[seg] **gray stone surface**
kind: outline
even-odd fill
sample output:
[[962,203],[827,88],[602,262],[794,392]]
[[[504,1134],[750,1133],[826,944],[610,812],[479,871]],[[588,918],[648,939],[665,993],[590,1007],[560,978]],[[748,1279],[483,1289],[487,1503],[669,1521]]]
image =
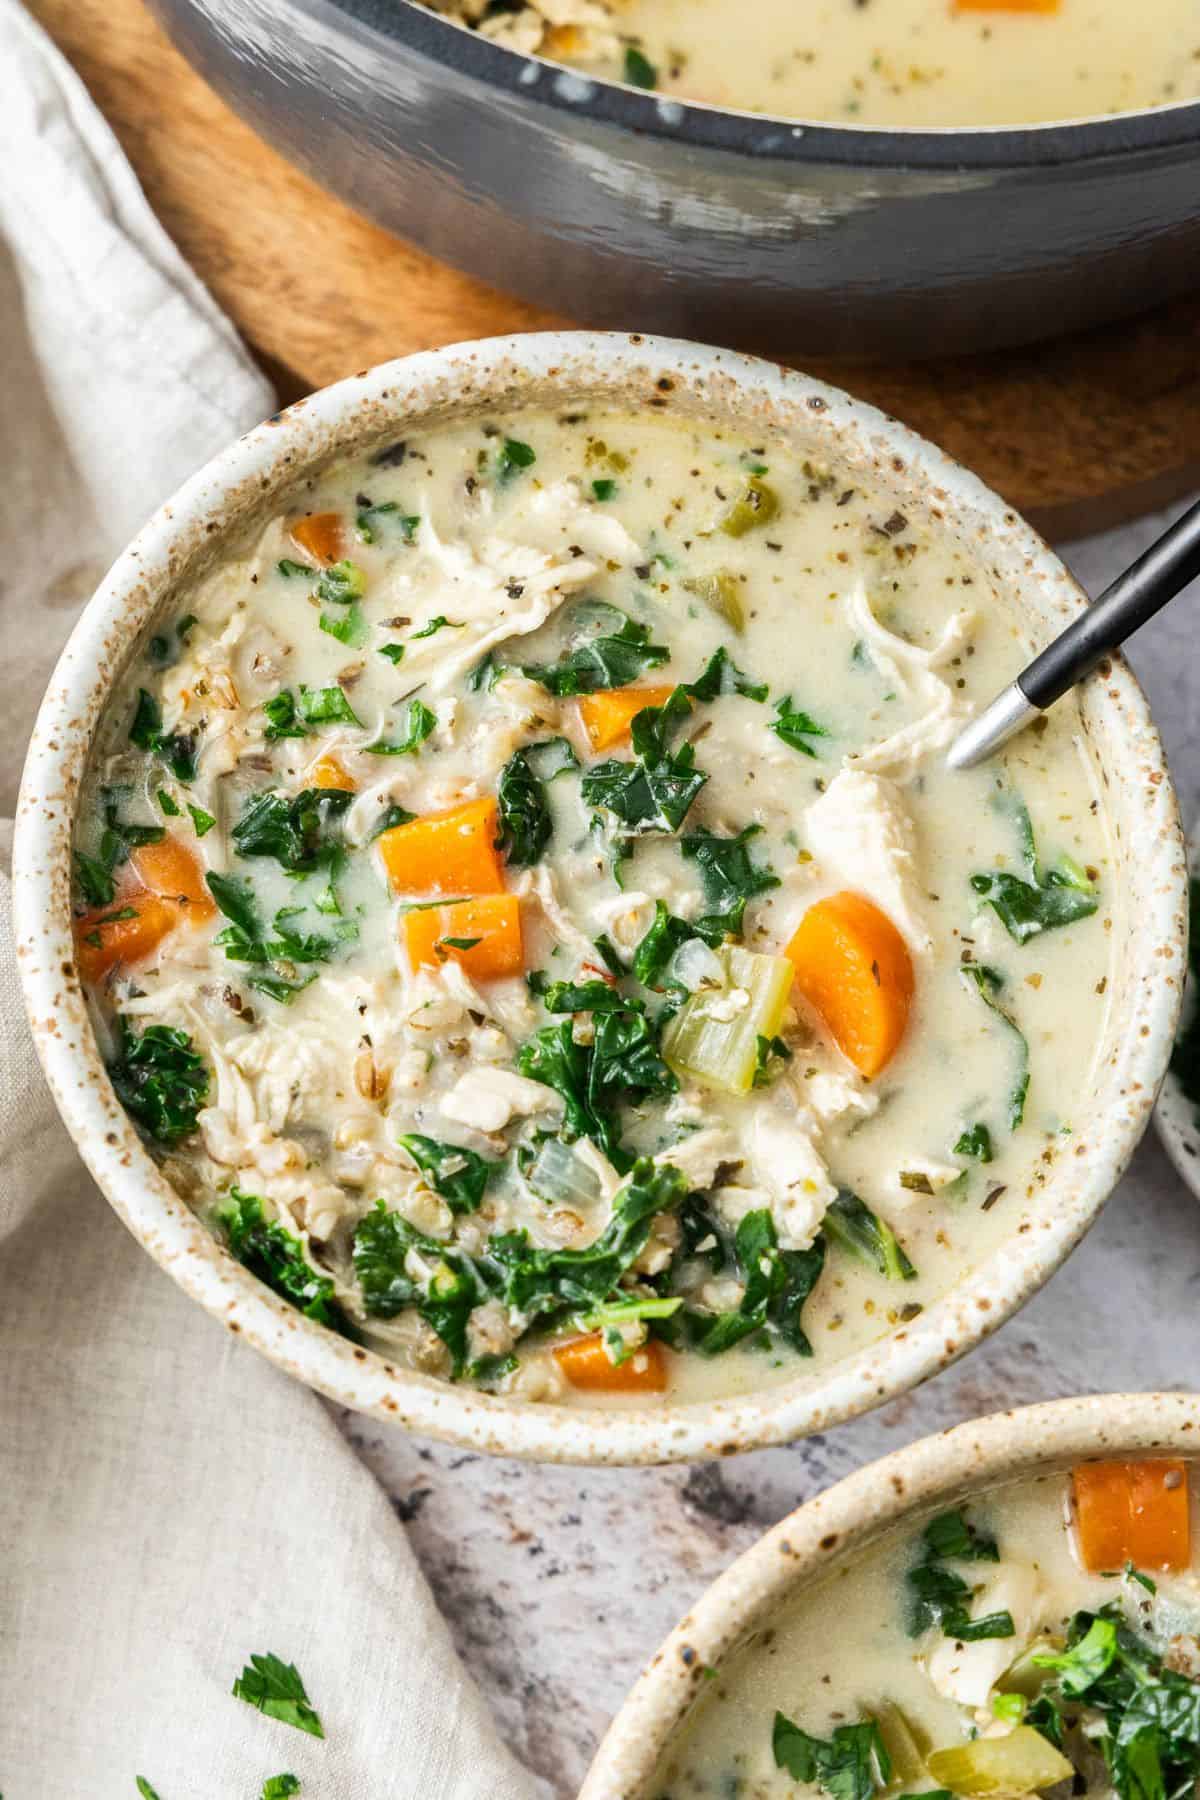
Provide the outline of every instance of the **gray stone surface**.
[[[977,1351],[914,1393],[832,1434],[722,1463],[658,1470],[600,1471],[542,1468],[466,1455],[346,1414],[343,1427],[393,1497],[465,1660],[491,1702],[503,1734],[555,1798],[574,1796],[599,1737],[641,1664],[698,1593],[766,1528],[804,1499],[866,1461],[949,1424],[1011,1405],[1080,1392],[1189,1387],[1200,1380],[1200,1215],[1151,1133],[1092,1235],[1039,1296]],[[1189,825],[1200,797],[1200,694],[1193,654],[1200,586],[1143,633],[1130,655],[1154,702]],[[1167,522],[1165,516],[1067,550],[1070,563],[1093,594]]]

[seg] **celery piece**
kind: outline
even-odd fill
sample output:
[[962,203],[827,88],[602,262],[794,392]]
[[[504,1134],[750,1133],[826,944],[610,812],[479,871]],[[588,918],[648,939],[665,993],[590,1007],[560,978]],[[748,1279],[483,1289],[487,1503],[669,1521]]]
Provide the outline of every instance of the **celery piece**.
[[1002,1737],[976,1739],[967,1743],[931,1753],[927,1761],[930,1777],[966,1800],[989,1797],[1023,1796],[1074,1776],[1073,1764],[1032,1726],[1020,1725]]
[[928,1743],[921,1743],[912,1723],[900,1707],[889,1701],[870,1709],[891,1762],[892,1776],[889,1786],[904,1788],[927,1779],[925,1760]]
[[758,1065],[758,1040],[778,1035],[795,972],[787,958],[751,952],[737,945],[724,945],[714,952],[722,967],[723,985],[694,993],[665,1028],[661,1042],[668,1066],[732,1093],[750,1092]]
[[1045,1668],[1039,1665],[1038,1658],[1061,1653],[1065,1646],[1063,1638],[1043,1635],[1033,1641],[1002,1676],[1003,1690],[1014,1692],[1029,1700],[1035,1699],[1049,1679]]
[[745,610],[739,582],[729,570],[720,569],[710,574],[685,579],[682,583],[684,590],[705,602],[711,609],[725,619],[736,632],[743,632],[745,625]]
[[731,537],[739,538],[750,531],[768,523],[779,511],[779,501],[776,491],[758,477],[750,476],[742,492],[733,502],[719,522],[720,531]]
[[600,1198],[601,1186],[599,1176],[567,1145],[557,1138],[551,1137],[544,1140],[526,1174],[527,1182],[540,1197],[550,1203],[588,1207]]

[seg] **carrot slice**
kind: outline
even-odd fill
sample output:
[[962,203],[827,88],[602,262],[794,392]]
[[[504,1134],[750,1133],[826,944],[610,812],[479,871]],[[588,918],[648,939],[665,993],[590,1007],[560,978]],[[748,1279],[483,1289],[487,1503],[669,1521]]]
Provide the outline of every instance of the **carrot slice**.
[[503,868],[495,845],[498,834],[498,810],[495,798],[485,797],[396,826],[380,835],[379,844],[394,891],[412,895],[471,895],[503,892],[504,886]]
[[[93,909],[75,921],[76,957],[80,973],[87,982],[98,983],[117,964],[134,963],[148,956],[181,920],[182,908],[176,903],[144,890],[116,897],[110,906]],[[132,916],[122,917],[128,911]]]
[[879,1075],[898,1048],[905,1030],[914,988],[912,963],[905,942],[890,919],[862,895],[846,890],[814,904],[806,913],[784,953],[793,963],[800,993],[823,1017],[838,1045],[866,1079]]
[[578,701],[579,713],[593,750],[600,752],[625,739],[629,734],[633,718],[644,708],[663,705],[673,690],[670,686],[632,687],[597,692],[581,696]]
[[196,922],[214,915],[216,908],[205,882],[203,866],[184,840],[168,835],[159,842],[138,847],[131,852],[130,861],[142,885],[158,897],[179,903],[191,919]]
[[612,1392],[663,1392],[667,1386],[668,1368],[666,1352],[658,1340],[650,1339],[621,1364],[614,1363],[607,1354],[600,1333],[570,1341],[554,1350],[554,1356],[567,1380],[575,1387],[586,1390]]
[[293,522],[290,527],[290,535],[297,546],[323,564],[330,565],[340,560],[344,552],[344,534],[342,516],[335,511],[307,515]]
[[1061,0],[954,0],[954,10],[960,12],[985,12],[1006,11],[1018,13],[1053,14],[1060,10]]
[[514,894],[498,894],[442,905],[415,909],[405,915],[401,926],[410,963],[414,969],[421,966],[437,967],[449,959],[457,962],[472,979],[487,980],[520,973],[524,965],[519,899]]
[[350,776],[338,758],[332,754],[326,754],[321,756],[313,766],[311,773],[311,779],[317,788],[353,792],[358,788],[354,778]]
[[1187,1466],[1179,1459],[1122,1462],[1096,1462],[1079,1465],[1073,1472],[1080,1553],[1086,1567],[1093,1572],[1119,1571],[1127,1561],[1142,1569],[1182,1570],[1190,1565],[1190,1522]]

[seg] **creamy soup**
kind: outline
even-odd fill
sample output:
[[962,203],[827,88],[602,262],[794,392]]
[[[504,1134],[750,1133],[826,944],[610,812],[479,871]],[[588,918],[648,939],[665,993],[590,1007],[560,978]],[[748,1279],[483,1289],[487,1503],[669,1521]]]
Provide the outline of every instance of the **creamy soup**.
[[889,1535],[862,1555],[847,1559],[760,1630],[715,1673],[682,1731],[663,1757],[650,1791],[665,1800],[782,1800],[797,1794],[866,1800],[878,1795],[1009,1797],[1047,1793],[1155,1800],[1194,1792],[1200,1769],[1200,1586],[1193,1564],[1187,1466],[1177,1461],[1084,1465],[1073,1473],[1014,1485]]
[[1132,8],[1120,0],[805,0],[759,0],[750,29],[738,0],[530,0],[526,5],[491,7],[483,0],[447,0],[442,8],[510,47],[575,64],[599,76],[726,108],[815,120],[903,127],[1005,125],[1078,118],[1151,107],[1195,97],[1200,90],[1200,20],[1193,0],[1157,0],[1147,9]]
[[108,709],[90,771],[78,831],[78,957],[119,1094],[177,1184],[246,1266],[311,1315],[420,1369],[545,1399],[626,1406],[744,1390],[828,1364],[912,1318],[1021,1227],[1070,1136],[1105,1017],[1115,889],[1104,815],[1067,701],[991,767],[951,776],[942,753],[973,707],[1010,678],[1023,650],[984,564],[908,519],[882,494],[785,448],[662,416],[589,411],[449,424],[322,475],[173,605]]

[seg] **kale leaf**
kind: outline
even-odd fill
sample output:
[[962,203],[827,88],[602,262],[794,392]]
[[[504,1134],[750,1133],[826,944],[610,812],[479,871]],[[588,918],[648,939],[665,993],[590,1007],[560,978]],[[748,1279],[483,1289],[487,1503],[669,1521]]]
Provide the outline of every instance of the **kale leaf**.
[[1099,904],[1096,885],[1074,860],[1063,855],[1053,867],[1044,868],[1039,859],[1030,816],[1023,802],[1015,794],[1005,796],[1001,803],[1015,818],[1026,879],[1002,870],[972,875],[969,884],[985,905],[992,908],[1015,941],[1022,945],[1043,931],[1063,927],[1095,913]]
[[1015,1131],[1023,1121],[1030,1079],[1030,1059],[1027,1039],[1008,1011],[1000,1005],[996,997],[1004,986],[1004,976],[987,965],[973,963],[960,965],[960,973],[965,983],[976,990],[983,1001],[1016,1039],[1018,1049],[1017,1072],[1008,1097],[1007,1118],[1009,1129]]
[[130,741],[137,746],[162,757],[178,780],[186,784],[194,778],[196,771],[196,742],[194,734],[164,733],[160,704],[147,690],[139,687],[134,719],[129,732]]
[[977,1122],[963,1130],[953,1147],[953,1154],[971,1157],[985,1165],[993,1160],[993,1147],[989,1127],[984,1122]]
[[475,1212],[481,1203],[488,1180],[501,1165],[491,1162],[472,1150],[443,1142],[421,1134],[401,1134],[398,1141],[409,1153],[430,1184],[456,1214]]
[[594,1032],[591,1044],[577,1043],[569,1018],[543,1028],[522,1045],[517,1057],[519,1072],[552,1088],[564,1099],[567,1141],[580,1136],[591,1138],[620,1169],[627,1160],[620,1146],[616,1109],[624,1101],[634,1102],[677,1092],[678,1080],[661,1057],[658,1028],[639,1001],[628,999],[602,981],[579,984],[555,983],[546,988],[542,998],[552,1013],[588,1011],[593,1015]]
[[736,694],[761,702],[767,698],[768,684],[756,682],[742,671],[730,658],[724,646],[720,646],[713,654],[704,669],[694,682],[685,685],[685,690],[692,699],[703,702],[710,702],[723,695]]
[[692,1310],[683,1317],[688,1343],[703,1356],[717,1356],[756,1332],[766,1330],[770,1337],[780,1336],[799,1355],[810,1356],[813,1350],[801,1323],[802,1308],[819,1279],[825,1260],[825,1244],[819,1236],[811,1249],[796,1251],[779,1249],[775,1224],[769,1208],[759,1208],[745,1214],[735,1232],[733,1248],[745,1292],[738,1308],[715,1316]]
[[713,910],[693,923],[696,932],[707,939],[710,933],[741,935],[746,903],[750,898],[780,885],[779,879],[769,867],[754,864],[746,846],[762,827],[751,825],[735,836],[729,837],[703,830],[688,833],[681,841],[682,856],[699,864],[706,900]]
[[912,1280],[917,1272],[891,1228],[853,1192],[843,1189],[831,1203],[825,1213],[822,1229],[839,1246],[890,1280]]
[[892,1763],[878,1725],[871,1719],[836,1727],[830,1740],[823,1740],[805,1732],[780,1712],[776,1713],[773,1726],[772,1745],[776,1766],[787,1771],[795,1781],[820,1787],[832,1800],[872,1800],[873,1795],[890,1784]]
[[588,770],[582,778],[582,794],[586,803],[607,808],[629,832],[677,831],[709,776],[695,767],[695,751],[690,743],[671,751],[671,739],[692,713],[692,703],[684,689],[677,686],[663,706],[647,706],[633,718],[630,738],[636,761],[611,759]]
[[[514,1365],[512,1359],[488,1357],[472,1361],[469,1356],[469,1322],[472,1311],[495,1295],[498,1276],[489,1259],[478,1263],[464,1253],[424,1236],[381,1202],[357,1225],[352,1258],[368,1315],[389,1318],[413,1306],[450,1352],[453,1378],[465,1375],[476,1380],[494,1379]],[[424,1284],[409,1273],[408,1260],[411,1252],[432,1269]]]
[[922,1535],[920,1557],[905,1575],[909,1598],[908,1632],[913,1638],[932,1627],[939,1627],[946,1636],[962,1642],[1009,1638],[1015,1635],[1014,1621],[1007,1609],[973,1619],[967,1611],[972,1589],[962,1577],[944,1565],[948,1560],[997,1561],[1000,1553],[991,1535],[977,1531],[958,1510],[938,1516],[928,1523]]
[[775,710],[778,716],[768,727],[783,743],[814,759],[817,754],[809,739],[829,736],[827,731],[806,713],[793,707],[790,697],[784,697],[775,703]]
[[391,741],[380,739],[365,748],[367,754],[394,756],[415,754],[437,725],[437,715],[419,699],[411,699],[406,710],[401,737],[397,740]]
[[343,849],[339,820],[354,798],[353,794],[339,789],[307,789],[290,799],[267,789],[250,796],[232,833],[233,846],[241,857],[272,857],[290,874],[308,874],[335,864]]
[[214,1214],[232,1254],[254,1275],[309,1318],[339,1331],[347,1331],[347,1321],[335,1298],[334,1280],[318,1272],[309,1261],[302,1242],[278,1223],[264,1218],[262,1199],[234,1187]]
[[668,647],[649,643],[649,627],[606,605],[602,613],[620,622],[617,628],[576,645],[557,664],[525,667],[523,673],[556,695],[569,696],[628,686],[648,670],[668,661]]
[[714,928],[684,920],[670,913],[665,903],[659,899],[655,904],[655,918],[636,948],[632,970],[636,979],[648,988],[659,988],[667,968],[676,952],[685,943],[696,938],[714,947],[724,935],[723,927]]
[[209,1071],[185,1031],[161,1025],[148,1025],[139,1038],[126,1017],[119,1015],[120,1053],[108,1070],[116,1095],[129,1114],[159,1143],[170,1147],[195,1131],[199,1109],[204,1105],[210,1085]]
[[302,738],[309,735],[309,727],[298,717],[295,696],[291,690],[285,688],[263,703],[262,710],[267,721],[263,736],[268,742],[286,738]]
[[316,689],[300,684],[297,708],[300,716],[307,725],[345,722],[359,727],[362,723],[354,712],[342,688],[336,685]]

